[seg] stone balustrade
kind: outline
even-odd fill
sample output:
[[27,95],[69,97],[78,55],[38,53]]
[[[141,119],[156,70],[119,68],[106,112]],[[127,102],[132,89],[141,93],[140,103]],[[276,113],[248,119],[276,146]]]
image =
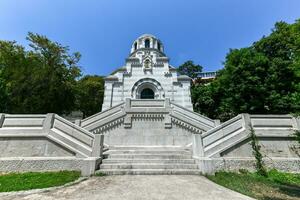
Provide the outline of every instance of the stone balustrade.
[[261,152],[264,156],[267,167],[288,171],[296,171],[300,170],[299,164],[295,164],[300,162],[300,146],[295,139],[294,134],[296,130],[300,130],[300,119],[296,118],[291,115],[257,115],[241,114],[202,134],[193,134],[193,157],[198,160],[200,169],[201,167],[204,173],[212,173],[219,170],[236,170],[242,168],[249,169],[253,169],[255,161],[253,157],[253,150],[250,143],[250,131],[252,127],[258,139],[258,143],[261,147]]
[[[109,109],[77,122],[80,126],[90,131],[94,132],[107,130],[107,128],[111,127],[120,123],[124,123],[124,128],[130,128],[132,123],[131,117],[139,115],[139,117],[157,118],[158,116],[162,116],[165,120],[165,128],[171,128],[172,118],[174,123],[176,123],[192,130],[193,131],[204,132],[211,129],[219,124],[221,122],[218,120],[213,120],[192,111],[174,103],[171,103],[169,98],[163,99],[152,100],[140,99],[133,99],[127,98],[125,102],[117,105]],[[114,122],[119,121],[119,123]]]
[[[50,113],[45,115],[22,115],[0,114],[0,149],[1,153],[0,158],[0,171],[12,171],[16,168],[15,164],[19,163],[20,168],[18,170],[25,171],[29,163],[33,165],[29,169],[38,171],[53,170],[53,165],[56,165],[56,169],[68,169],[81,170],[84,175],[88,175],[93,173],[102,156],[103,139],[103,135],[97,134],[93,134],[85,129],[68,121],[65,119],[55,114]],[[20,161],[13,162],[11,161],[16,159]],[[72,167],[69,166],[73,163]],[[25,158],[20,160],[19,158]]]

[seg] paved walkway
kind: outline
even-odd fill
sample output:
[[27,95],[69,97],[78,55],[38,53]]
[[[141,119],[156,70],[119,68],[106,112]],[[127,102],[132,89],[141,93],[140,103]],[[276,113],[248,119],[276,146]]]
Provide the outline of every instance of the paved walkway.
[[163,175],[147,176],[141,175],[129,176],[126,175],[122,176],[116,176],[94,177],[75,185],[54,190],[46,192],[42,192],[31,194],[5,195],[7,196],[0,195],[0,200],[70,200],[80,200],[84,199],[91,200],[202,200],[200,199],[207,200],[250,200],[250,198],[225,188],[218,185],[201,176],[194,176],[190,175],[186,176],[180,175]]

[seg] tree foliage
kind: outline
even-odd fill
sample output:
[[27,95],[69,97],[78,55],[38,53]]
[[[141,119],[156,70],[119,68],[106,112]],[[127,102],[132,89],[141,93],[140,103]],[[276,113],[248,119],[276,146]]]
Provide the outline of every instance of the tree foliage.
[[220,70],[215,81],[207,85],[198,85],[193,88],[192,93],[192,97],[195,109],[201,113],[213,118],[219,118],[224,121],[240,113],[248,113],[283,114],[299,112],[300,108],[300,20],[293,24],[288,24],[284,22],[278,22],[270,35],[263,38],[247,48],[235,49],[230,50],[226,57],[224,69]]
[[186,75],[193,79],[197,77],[198,75],[202,70],[202,66],[194,64],[194,62],[190,60],[188,61],[187,61],[181,65],[179,66],[177,70],[179,74],[184,75]]
[[6,84],[3,78],[2,77],[2,71],[0,68],[0,112],[3,111],[1,112],[5,112],[7,105],[6,105],[8,100],[8,96],[6,86]]
[[83,112],[83,116],[84,118],[91,115],[101,111],[103,101],[104,93],[104,81],[103,77],[99,76],[93,76],[87,75],[78,81],[78,88],[77,99],[78,109]]
[[[22,46],[13,41],[0,41],[0,112],[15,113],[47,113],[51,112],[61,114],[66,114],[78,108],[76,103],[82,101],[75,98],[82,98],[84,93],[91,90],[89,83],[86,83],[85,78],[78,80],[81,75],[81,71],[78,65],[81,56],[79,52],[70,53],[68,47],[52,41],[46,37],[38,34],[29,33],[27,39],[31,48],[27,50]],[[98,91],[90,92],[91,98],[85,97],[87,101],[94,101],[89,103],[93,104],[101,102],[103,95],[96,95]],[[92,114],[99,111],[101,104],[95,107],[89,109],[88,113]],[[103,90],[103,84],[100,84],[101,87],[96,86],[100,94]],[[84,108],[83,103],[79,103],[80,108]],[[95,99],[97,97],[101,100]],[[79,84],[85,84],[82,86]]]

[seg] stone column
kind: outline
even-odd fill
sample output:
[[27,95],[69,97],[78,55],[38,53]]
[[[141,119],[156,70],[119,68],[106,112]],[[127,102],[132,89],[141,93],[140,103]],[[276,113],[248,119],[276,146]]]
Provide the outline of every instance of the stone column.
[[108,108],[112,107],[113,95],[113,84],[112,82],[108,82],[106,83],[105,94],[105,101],[107,104]]
[[292,117],[292,121],[293,129],[296,130],[300,130],[300,117]]
[[75,125],[80,126],[81,126],[81,120],[80,119],[76,119],[75,121]]
[[166,98],[165,101],[165,107],[168,112],[167,114],[164,114],[164,119],[165,117],[164,122],[165,128],[172,128],[172,125],[170,113],[171,111],[170,98]]
[[219,119],[215,119],[214,121],[214,125],[215,127],[221,124],[221,123]]
[[132,114],[127,113],[130,112],[131,106],[131,100],[130,98],[126,98],[125,101],[125,111],[126,115],[124,119],[124,128],[131,128],[132,124]]
[[2,128],[5,118],[5,114],[1,113],[0,114],[0,128]]
[[246,113],[241,114],[242,116],[242,125],[245,129],[246,131],[250,131],[250,126],[252,126],[251,121],[250,115]]
[[190,86],[191,78],[187,76],[183,75],[177,77],[178,81],[179,82],[183,85],[182,86],[181,90],[182,94],[181,98],[182,106],[192,111],[193,111],[193,108],[191,100]]
[[53,126],[54,123],[55,115],[54,113],[48,113],[46,116],[46,117],[43,123],[43,131],[48,134],[50,130]]
[[95,134],[95,136],[93,146],[92,153],[92,157],[102,157],[103,151],[104,139],[104,135],[102,134]]
[[118,82],[118,77],[112,75],[110,76],[109,76],[104,79],[105,81],[105,86],[104,97],[102,110],[106,110],[110,108],[111,106],[112,108],[113,102],[113,91],[114,83],[117,82]]
[[193,144],[192,142],[193,154],[193,158],[205,157],[204,156],[203,142],[202,139],[201,134],[193,134],[192,136]]

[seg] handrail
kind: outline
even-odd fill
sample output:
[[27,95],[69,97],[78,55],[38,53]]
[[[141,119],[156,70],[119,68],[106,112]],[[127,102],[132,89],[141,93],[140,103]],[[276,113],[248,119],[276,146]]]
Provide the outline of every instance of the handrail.
[[220,157],[220,154],[228,149],[249,138],[250,128],[252,126],[255,132],[258,137],[291,137],[292,133],[296,130],[300,130],[300,119],[293,117],[290,115],[258,115],[240,114],[233,118],[212,129],[201,135],[201,139],[196,142],[200,143],[202,144],[193,144],[198,148],[202,148],[194,150],[198,152],[203,152],[202,156],[209,157]]
[[112,106],[112,107],[108,109],[97,113],[81,120],[81,122],[84,122],[90,119],[95,118],[95,117],[103,114],[110,111],[110,110],[118,107],[123,105],[125,103],[123,102],[118,104],[114,106]]
[[187,109],[177,104],[173,103],[171,103],[172,110],[171,115],[171,117],[173,117],[189,125],[197,128],[203,132],[205,132],[213,128],[219,124],[219,120],[213,120],[207,117],[194,112]]
[[102,129],[103,131],[103,127],[109,126],[109,127],[117,121],[118,122],[126,115],[124,111],[124,105],[125,103],[123,102],[108,109],[102,112],[96,113],[96,114],[81,121],[80,122],[80,126],[85,129],[94,133],[99,133]]
[[206,120],[212,122],[210,123],[215,124],[216,120],[211,119],[207,117],[196,112],[194,112],[184,107],[173,102],[170,103],[170,104],[180,108],[189,113],[190,114],[195,115],[201,118],[206,119]]
[[242,115],[238,115],[234,117],[233,118],[228,120],[224,122],[218,126],[217,126],[210,130],[202,134],[202,138],[204,138],[216,132],[217,131],[226,127],[240,119],[241,119]]
[[245,123],[243,123],[244,119],[244,115],[239,115],[227,121],[215,128],[202,135],[202,142],[204,154],[207,157],[211,157],[219,155],[224,150],[229,148],[245,137],[248,137],[248,132],[245,131],[247,127],[246,128]]
[[170,102],[169,98],[156,100],[151,100],[152,104],[151,105],[149,100],[131,99],[127,98],[126,101],[121,103],[102,112],[96,114],[81,121],[80,126],[92,132],[97,133],[102,132],[119,123],[122,123],[125,119],[125,128],[131,128],[131,118],[134,114],[139,113],[148,113],[153,115],[158,114],[165,115],[165,119],[166,128],[169,128],[172,122],[176,124],[182,125],[187,128],[198,133],[205,132],[213,128],[219,124],[219,120],[213,120],[209,118],[199,114],[191,111],[181,106]]
[[53,113],[50,113],[46,115],[21,115],[1,114],[0,117],[1,121],[0,132],[0,137],[25,138],[45,137],[54,142],[59,144],[66,149],[72,152],[78,157],[100,157],[102,152],[102,148],[103,138],[101,135],[97,135],[93,134],[86,130]]
[[92,138],[94,138],[94,134],[93,134],[85,129],[79,126],[78,126],[62,117],[56,114],[55,115],[55,119],[60,121],[64,123],[64,124],[69,126],[74,129],[79,131],[84,134]]

